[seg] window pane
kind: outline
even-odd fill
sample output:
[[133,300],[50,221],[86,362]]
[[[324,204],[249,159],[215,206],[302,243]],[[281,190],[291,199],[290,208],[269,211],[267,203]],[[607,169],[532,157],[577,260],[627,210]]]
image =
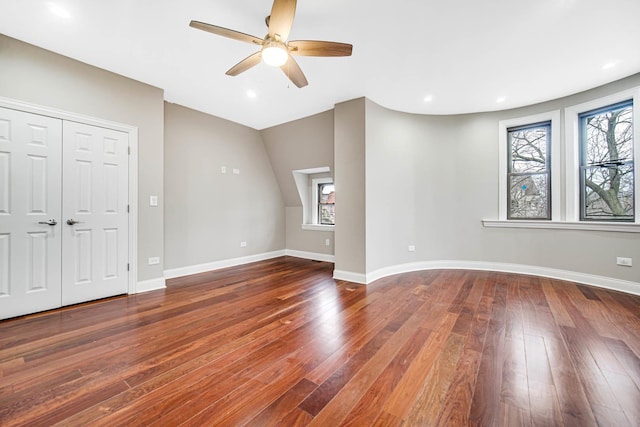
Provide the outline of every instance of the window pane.
[[509,181],[510,195],[509,218],[518,219],[549,219],[549,213],[548,174],[543,174],[521,175],[510,176]]
[[545,122],[508,129],[509,158],[508,173],[509,192],[508,197],[508,219],[550,219],[550,180],[549,155],[551,123]]
[[335,203],[335,188],[334,184],[319,184],[319,203]]
[[633,164],[624,164],[626,165],[608,167],[594,166],[583,168],[583,180],[586,184],[584,188],[584,197],[585,203],[583,216],[588,219],[606,219],[633,220],[634,213]]
[[510,172],[515,173],[523,173],[544,172],[547,168],[548,133],[549,129],[548,124],[541,126],[519,129],[509,130],[509,144],[511,152],[511,157]]
[[320,205],[320,224],[331,225],[335,225],[335,205],[331,204],[327,205]]
[[633,152],[632,111],[632,105],[591,115],[586,115],[583,120],[586,125],[585,145],[583,147],[584,152],[583,165],[600,164],[613,161],[624,160],[632,160]]
[[580,115],[581,137],[581,201],[582,205],[581,214],[582,219],[619,220],[634,221],[633,136],[633,103],[626,102]]

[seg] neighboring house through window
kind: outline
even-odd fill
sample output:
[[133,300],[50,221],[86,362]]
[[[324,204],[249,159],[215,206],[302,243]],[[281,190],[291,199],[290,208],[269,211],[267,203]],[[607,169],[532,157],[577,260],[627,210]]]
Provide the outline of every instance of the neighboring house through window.
[[313,224],[324,225],[335,225],[335,189],[332,178],[329,177],[325,178],[319,178],[313,179],[311,184],[313,196],[312,205],[315,209],[314,214],[312,217]]
[[560,220],[560,163],[559,134],[560,110],[499,122],[499,136],[500,172],[499,183],[500,191],[499,220]]
[[326,183],[318,184],[318,223],[324,225],[335,225],[335,187],[332,181],[331,183]]
[[508,183],[507,204],[508,210],[507,219],[551,219],[551,179],[550,156],[551,122],[547,121],[543,123],[525,125],[507,129],[508,137]]

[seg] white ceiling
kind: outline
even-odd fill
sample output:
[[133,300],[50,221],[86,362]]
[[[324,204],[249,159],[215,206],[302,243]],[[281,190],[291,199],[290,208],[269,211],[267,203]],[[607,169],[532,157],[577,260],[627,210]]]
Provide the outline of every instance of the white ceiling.
[[[390,109],[421,114],[453,114],[505,109],[557,98],[622,78],[640,71],[640,0],[395,0],[299,0],[290,39],[313,39],[353,43],[353,57],[344,58],[298,57],[298,61],[310,84],[300,90],[289,82],[281,70],[261,64],[236,77],[225,76],[226,70],[258,49],[254,46],[197,30],[187,25],[193,19],[263,37],[266,33],[264,18],[270,11],[273,0],[0,0],[0,33],[164,89],[166,100],[255,128],[261,129],[330,109],[338,102],[364,96]],[[69,13],[63,18],[52,12],[53,5]],[[248,90],[254,91],[256,98],[247,97]]]

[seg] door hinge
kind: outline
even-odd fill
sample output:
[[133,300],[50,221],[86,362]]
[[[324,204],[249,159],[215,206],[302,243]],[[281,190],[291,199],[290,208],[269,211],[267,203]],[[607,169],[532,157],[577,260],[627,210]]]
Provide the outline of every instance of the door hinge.
[[130,271],[130,265],[131,264],[127,263],[127,271]]
[[127,213],[130,213],[130,205],[127,205]]
[[131,148],[132,147],[128,146],[128,155],[132,154],[131,153]]

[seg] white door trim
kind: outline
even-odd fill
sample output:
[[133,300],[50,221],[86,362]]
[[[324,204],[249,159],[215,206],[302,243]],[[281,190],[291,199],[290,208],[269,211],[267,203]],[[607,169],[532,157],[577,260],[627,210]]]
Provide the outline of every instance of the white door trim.
[[138,211],[137,207],[138,191],[138,128],[133,126],[57,109],[24,102],[10,98],[0,97],[0,106],[7,108],[64,120],[72,121],[105,128],[112,129],[128,133],[130,150],[129,163],[129,198],[128,203],[130,208],[129,215],[128,260],[130,267],[128,274],[128,294],[135,294],[137,290],[137,225]]

